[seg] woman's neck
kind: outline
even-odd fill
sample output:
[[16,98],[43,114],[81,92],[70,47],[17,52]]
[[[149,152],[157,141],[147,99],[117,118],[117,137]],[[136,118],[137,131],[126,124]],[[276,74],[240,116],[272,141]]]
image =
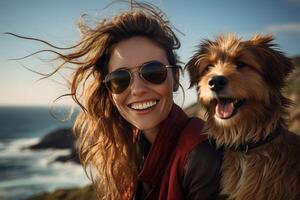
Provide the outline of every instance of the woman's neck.
[[156,127],[155,128],[147,130],[142,131],[142,132],[148,141],[152,144],[153,144],[158,133],[159,129],[160,128]]

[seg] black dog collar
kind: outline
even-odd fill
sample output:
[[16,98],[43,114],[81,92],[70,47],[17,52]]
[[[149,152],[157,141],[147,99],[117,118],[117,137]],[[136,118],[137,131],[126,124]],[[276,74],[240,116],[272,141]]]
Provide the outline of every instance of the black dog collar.
[[[232,151],[248,153],[247,152],[250,150],[260,146],[266,144],[270,142],[282,133],[282,128],[279,124],[266,138],[261,138],[259,141],[255,142],[251,142],[244,143],[236,147],[232,146],[228,146],[224,145],[219,148],[222,148],[223,150],[228,149]],[[213,141],[209,141],[214,145],[216,144],[214,140]]]

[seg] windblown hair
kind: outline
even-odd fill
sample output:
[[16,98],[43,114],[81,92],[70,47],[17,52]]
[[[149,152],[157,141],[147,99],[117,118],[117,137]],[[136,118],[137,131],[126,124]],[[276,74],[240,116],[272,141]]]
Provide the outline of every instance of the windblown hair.
[[[137,146],[135,142],[136,130],[133,126],[122,117],[112,102],[112,98],[103,81],[108,72],[108,63],[112,52],[116,44],[121,41],[125,40],[134,36],[143,36],[155,42],[165,50],[168,60],[171,65],[177,65],[178,60],[174,51],[180,47],[180,43],[164,13],[155,6],[143,3],[131,2],[131,10],[110,18],[103,19],[94,28],[90,27],[84,23],[80,23],[81,34],[81,41],[76,45],[66,49],[72,52],[64,54],[58,51],[42,50],[58,54],[58,59],[63,60],[63,64],[59,66],[51,75],[55,74],[67,64],[75,64],[76,67],[71,80],[70,94],[74,100],[82,109],[77,118],[74,127],[74,132],[77,137],[80,159],[86,171],[90,176],[97,191],[99,198],[104,199],[128,199],[132,198],[136,187],[138,167],[138,163],[140,156]],[[40,41],[59,50],[65,50],[63,48],[56,47],[42,40],[22,37],[22,38]]]

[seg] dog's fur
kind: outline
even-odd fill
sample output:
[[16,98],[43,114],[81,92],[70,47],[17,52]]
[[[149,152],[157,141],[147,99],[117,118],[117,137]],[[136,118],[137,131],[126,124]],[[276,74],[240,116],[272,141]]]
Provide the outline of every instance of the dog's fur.
[[[207,112],[206,126],[209,137],[213,139],[218,147],[224,148],[224,156],[222,168],[221,193],[229,198],[227,199],[244,200],[300,200],[300,138],[286,130],[286,123],[288,115],[287,109],[291,103],[282,93],[287,75],[294,69],[290,59],[280,52],[272,42],[272,36],[262,36],[257,34],[251,40],[243,40],[232,34],[218,36],[215,41],[205,40],[186,66],[191,79],[191,86],[196,85],[200,102]],[[232,103],[223,99],[229,98],[237,101]],[[232,111],[233,105],[237,106],[236,110]],[[221,81],[212,77],[221,77]],[[249,143],[249,149],[246,148]]]

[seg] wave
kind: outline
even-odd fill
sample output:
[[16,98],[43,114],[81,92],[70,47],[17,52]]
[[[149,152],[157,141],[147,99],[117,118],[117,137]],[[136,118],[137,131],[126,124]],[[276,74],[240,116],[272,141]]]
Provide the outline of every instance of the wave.
[[41,139],[37,137],[35,138],[25,138],[13,139],[1,140],[0,143],[0,147],[4,149],[6,149],[12,151],[21,150],[19,149],[25,148],[29,146],[37,143],[37,142]]
[[23,139],[25,138],[8,141],[1,141],[0,148],[2,149],[0,152],[0,199],[5,199],[18,200],[23,199],[41,192],[49,192],[59,188],[66,188],[83,186],[91,183],[89,179],[87,178],[82,166],[71,162],[62,163],[58,162],[52,162],[59,156],[71,154],[71,149],[61,150],[56,149],[38,150],[23,149],[38,142],[40,138]]
[[0,181],[0,199],[6,199],[17,200],[24,199],[28,197],[39,193],[46,192],[52,192],[59,188],[68,188],[79,187],[87,185],[91,183],[89,179],[86,176],[83,169],[80,165],[69,163],[64,164],[58,163],[53,163],[43,170],[38,173],[28,174],[27,173],[27,177],[13,179],[4,181],[4,182]]
[[0,149],[1,151],[5,149],[5,147],[4,143],[0,141]]
[[30,152],[23,150],[23,149],[29,146],[38,142],[39,140],[39,138],[31,138],[29,139],[18,139],[12,140],[2,141],[0,147],[1,145],[2,150],[0,153],[0,158],[6,157],[11,156],[9,157],[14,157],[22,155],[22,156],[26,156],[26,152],[27,154]]
[[48,191],[49,191],[58,187],[68,185],[72,185],[77,186],[82,185],[86,185],[90,183],[90,181],[86,176],[82,167],[78,165],[69,163],[67,164],[53,164],[53,166],[49,165],[49,166],[43,173],[37,174],[28,174],[28,177],[20,178],[12,180],[7,180],[4,182],[0,182],[0,187],[1,189],[5,189],[15,187],[23,187],[37,185],[48,185]]
[[39,142],[40,138],[31,138],[29,139],[18,139],[8,142],[2,143],[0,146],[2,149],[0,153],[0,158],[4,158],[9,157],[9,158],[16,157],[24,157],[22,158],[29,157],[37,157],[41,159],[40,162],[41,164],[47,161],[52,162],[56,157],[64,155],[68,155],[71,151],[70,149],[51,149],[35,150],[25,149],[28,147]]

